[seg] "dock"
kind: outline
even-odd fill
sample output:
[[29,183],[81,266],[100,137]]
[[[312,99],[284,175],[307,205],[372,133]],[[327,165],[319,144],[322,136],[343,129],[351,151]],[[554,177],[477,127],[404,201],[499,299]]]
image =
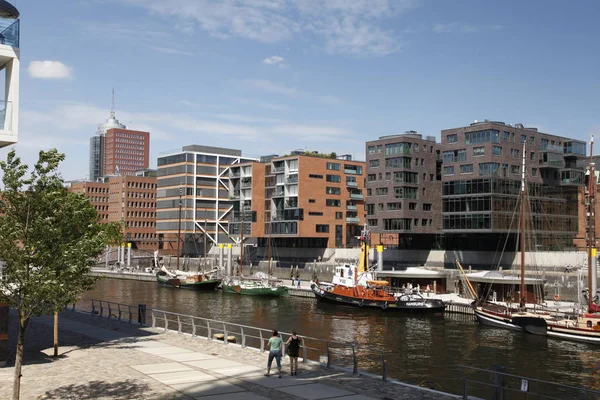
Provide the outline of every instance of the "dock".
[[[282,379],[277,377],[275,367],[271,372],[272,376],[265,377],[267,353],[237,344],[205,339],[174,331],[131,324],[113,319],[106,319],[75,311],[64,311],[60,318],[60,356],[56,358],[48,357],[52,350],[52,316],[33,318],[28,329],[21,387],[21,398],[88,398],[92,392],[95,399],[196,399],[200,400],[227,399],[263,400],[268,399],[314,400],[334,398],[341,400],[400,399],[458,399],[458,396],[416,386],[373,378],[314,363],[299,363],[298,376],[290,376],[288,359],[283,359]],[[11,398],[14,367],[10,366],[0,370],[0,398]],[[14,350],[15,331],[10,346]]]

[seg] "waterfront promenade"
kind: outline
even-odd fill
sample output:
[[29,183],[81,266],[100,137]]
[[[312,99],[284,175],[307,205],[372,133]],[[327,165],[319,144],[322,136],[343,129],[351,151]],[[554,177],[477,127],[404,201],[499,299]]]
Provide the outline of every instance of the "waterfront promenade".
[[[22,382],[22,399],[199,399],[203,400],[222,399],[328,399],[351,400],[386,399],[453,399],[459,397],[417,387],[327,368],[317,363],[300,363],[298,376],[289,376],[289,363],[284,361],[282,379],[276,376],[264,377],[267,354],[257,350],[181,334],[132,325],[119,321],[94,318],[87,314],[67,311],[60,315],[60,356],[56,358],[48,357],[52,352],[52,317],[33,318],[26,335],[26,350]],[[14,346],[16,336],[15,317],[11,319],[10,344],[11,357],[9,367],[0,369],[0,398],[10,398],[12,393]]]

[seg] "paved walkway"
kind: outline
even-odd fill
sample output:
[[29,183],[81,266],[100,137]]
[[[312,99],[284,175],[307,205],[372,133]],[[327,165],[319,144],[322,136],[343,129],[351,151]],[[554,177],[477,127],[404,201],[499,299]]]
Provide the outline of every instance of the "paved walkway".
[[[276,374],[265,378],[266,353],[234,344],[227,344],[170,332],[164,333],[148,328],[142,328],[116,321],[93,319],[88,315],[65,311],[60,320],[61,355],[58,359],[45,356],[51,352],[52,330],[52,317],[35,318],[29,327],[30,331],[26,339],[26,352],[22,383],[22,399],[197,399],[201,400],[224,399],[260,400],[265,399],[325,399],[348,400],[389,399],[448,399],[457,397],[412,386],[398,384],[324,368],[316,364],[300,364],[298,376],[289,376],[289,364],[284,363],[284,376],[279,379]],[[10,398],[14,367],[0,368],[0,398]]]

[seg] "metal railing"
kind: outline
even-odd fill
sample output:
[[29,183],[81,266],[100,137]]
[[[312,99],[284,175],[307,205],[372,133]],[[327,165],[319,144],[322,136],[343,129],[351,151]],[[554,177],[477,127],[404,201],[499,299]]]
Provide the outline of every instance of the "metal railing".
[[[550,382],[506,373],[502,367],[487,369],[458,365],[432,365],[432,370],[439,369],[442,373],[430,378],[415,372],[412,366],[389,362],[390,359],[398,359],[399,354],[371,346],[366,346],[305,336],[301,336],[302,340],[301,354],[302,362],[316,362],[324,365],[328,368],[338,368],[354,374],[360,373],[380,378],[384,381],[391,380],[404,382],[435,390],[455,393],[465,399],[474,397],[501,400],[506,398],[541,399],[600,399],[600,391]],[[147,326],[146,321],[150,321],[149,326],[155,329],[189,334],[193,337],[198,337],[221,342],[225,345],[238,345],[244,348],[253,348],[263,352],[267,351],[266,344],[271,336],[272,330],[257,327],[149,308],[142,304],[136,306],[95,299],[90,299],[91,307],[82,309],[82,303],[77,304],[77,310],[89,312],[92,317],[107,318]],[[280,332],[283,341],[287,340],[292,333]]]
[[1,18],[0,21],[0,44],[9,46],[19,48],[20,26],[20,20],[17,20]]

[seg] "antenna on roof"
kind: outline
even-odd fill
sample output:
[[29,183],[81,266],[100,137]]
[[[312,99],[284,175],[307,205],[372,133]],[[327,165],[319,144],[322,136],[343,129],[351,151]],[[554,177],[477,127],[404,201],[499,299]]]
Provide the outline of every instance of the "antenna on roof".
[[114,119],[115,109],[115,100],[114,87],[112,90],[112,97],[111,112],[111,117],[113,117]]

